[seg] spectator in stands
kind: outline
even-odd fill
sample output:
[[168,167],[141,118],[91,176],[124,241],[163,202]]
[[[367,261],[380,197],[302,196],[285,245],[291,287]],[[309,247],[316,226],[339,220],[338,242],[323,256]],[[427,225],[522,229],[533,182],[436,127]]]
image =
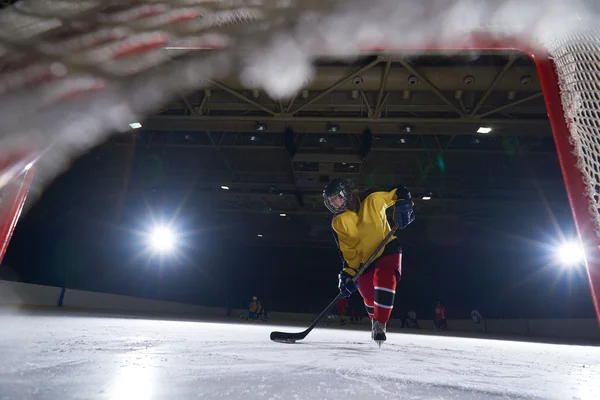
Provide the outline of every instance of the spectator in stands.
[[267,311],[263,302],[264,301],[258,300],[258,308],[257,312],[256,319],[263,320],[261,321],[266,322],[268,318]]
[[484,332],[484,324],[482,324],[482,317],[480,313],[477,308],[476,308],[471,311],[471,317],[474,324],[476,330],[479,331]]
[[435,327],[437,331],[443,331],[447,330],[447,312],[446,308],[442,305],[440,301],[439,300],[435,308]]
[[253,296],[253,297],[249,305],[248,311],[249,311],[248,315],[248,319],[253,321],[256,317],[258,311],[258,307],[259,305],[258,300],[256,296]]
[[346,323],[346,309],[348,305],[348,300],[344,297],[343,297],[338,301],[337,306],[338,313],[340,320],[340,325],[345,325]]
[[408,324],[409,328],[412,328],[421,329],[419,325],[417,320],[417,316],[415,311],[411,309],[408,313]]
[[407,317],[403,310],[399,315],[399,318],[401,322],[401,328],[405,328],[408,327],[407,318]]

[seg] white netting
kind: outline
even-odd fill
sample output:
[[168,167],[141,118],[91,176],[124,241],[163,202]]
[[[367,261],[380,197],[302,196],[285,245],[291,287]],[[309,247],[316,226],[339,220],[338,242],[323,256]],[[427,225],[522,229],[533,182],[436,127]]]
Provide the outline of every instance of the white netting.
[[[128,124],[153,111],[176,96],[196,91],[215,79],[235,72],[249,89],[262,89],[275,98],[294,95],[313,76],[312,62],[317,57],[354,57],[363,49],[384,48],[396,49],[444,47],[449,43],[462,50],[479,47],[471,33],[483,32],[495,39],[517,37],[527,46],[547,49],[556,61],[572,135],[588,185],[598,227],[598,184],[600,180],[598,98],[600,44],[598,11],[586,3],[569,0],[372,0],[366,1],[284,0],[24,0],[15,6],[0,10],[0,139],[0,148],[37,149],[37,155],[44,154],[42,172],[50,179],[84,151],[115,132],[127,129]],[[0,171],[0,182],[7,182],[7,171]]]
[[579,162],[578,168],[582,171],[587,191],[587,195],[590,200],[590,212],[596,222],[596,232],[600,235],[600,86],[600,31],[595,23],[589,28],[558,37],[555,41],[550,44],[549,49],[554,59],[558,73],[564,111],[571,135],[570,139],[575,149]]

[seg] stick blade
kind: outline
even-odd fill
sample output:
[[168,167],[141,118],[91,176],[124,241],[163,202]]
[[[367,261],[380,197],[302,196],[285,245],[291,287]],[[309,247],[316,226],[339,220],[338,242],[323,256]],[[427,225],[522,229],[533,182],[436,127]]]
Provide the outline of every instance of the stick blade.
[[270,339],[273,341],[281,343],[294,343],[298,340],[301,340],[306,336],[302,333],[291,333],[281,332],[273,331],[275,332],[271,332]]

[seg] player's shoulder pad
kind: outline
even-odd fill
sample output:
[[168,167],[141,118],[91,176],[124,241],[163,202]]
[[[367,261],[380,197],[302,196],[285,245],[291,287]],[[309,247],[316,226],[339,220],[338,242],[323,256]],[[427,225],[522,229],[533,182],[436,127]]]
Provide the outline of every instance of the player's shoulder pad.
[[343,213],[340,213],[333,216],[331,223],[331,227],[335,230],[340,230],[340,228],[343,228]]

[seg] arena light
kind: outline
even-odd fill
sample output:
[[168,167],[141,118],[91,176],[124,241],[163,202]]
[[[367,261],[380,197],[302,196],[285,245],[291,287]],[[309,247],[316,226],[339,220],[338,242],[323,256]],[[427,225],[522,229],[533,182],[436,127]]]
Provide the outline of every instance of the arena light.
[[424,196],[423,195],[422,200],[428,201],[426,200],[431,200],[431,196]]
[[142,127],[142,124],[138,122],[134,122],[129,124],[130,128],[134,129],[138,129]]
[[492,130],[492,128],[490,127],[482,127],[484,126],[478,128],[477,133],[486,134],[491,132]]
[[585,253],[583,248],[578,241],[569,241],[571,242],[566,242],[559,246],[557,250],[557,257],[561,264],[568,266],[575,266],[583,262],[585,257]]
[[222,184],[221,189],[225,190],[229,190],[230,188],[227,186],[223,185]]
[[152,247],[155,251],[162,252],[169,252],[173,250],[175,246],[175,236],[173,232],[169,227],[163,226],[156,226],[152,231],[150,235],[150,243]]

